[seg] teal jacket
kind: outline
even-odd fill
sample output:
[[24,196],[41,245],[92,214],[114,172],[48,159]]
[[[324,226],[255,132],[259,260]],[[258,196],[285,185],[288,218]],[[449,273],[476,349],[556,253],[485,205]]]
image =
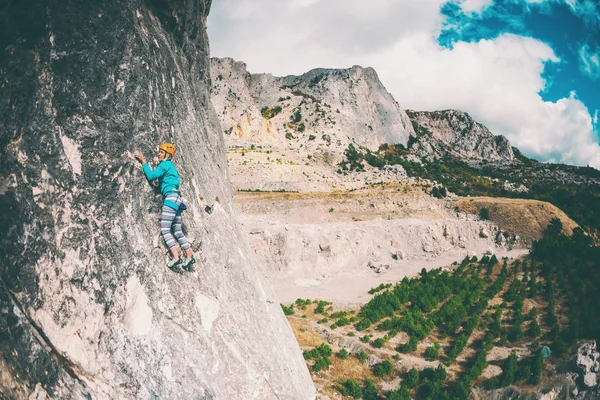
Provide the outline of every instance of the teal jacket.
[[[180,178],[177,170],[171,160],[162,160],[154,170],[149,167],[148,163],[144,163],[142,168],[146,178],[150,181],[157,179],[159,180],[161,193],[164,197],[171,193],[178,193],[180,182]],[[179,207],[175,206],[176,210]],[[170,203],[169,206],[173,206]]]

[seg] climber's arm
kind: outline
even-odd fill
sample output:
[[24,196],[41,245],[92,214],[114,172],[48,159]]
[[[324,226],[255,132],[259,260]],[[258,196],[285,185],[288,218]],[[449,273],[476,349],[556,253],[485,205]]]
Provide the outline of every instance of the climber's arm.
[[160,163],[153,171],[150,167],[147,162],[143,164],[142,168],[145,175],[149,182],[159,178],[163,175],[165,171],[163,166]]

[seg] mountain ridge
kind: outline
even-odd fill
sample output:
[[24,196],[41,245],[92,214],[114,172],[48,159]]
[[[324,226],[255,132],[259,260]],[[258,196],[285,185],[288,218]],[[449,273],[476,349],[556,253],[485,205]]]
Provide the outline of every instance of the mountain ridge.
[[505,165],[520,164],[508,140],[500,135],[493,135],[486,127],[474,120],[466,113],[458,110],[430,111],[404,110],[386,89],[373,68],[357,66],[342,69],[316,68],[299,75],[275,76],[269,73],[249,73],[245,63],[228,58],[212,58],[211,75],[213,80],[212,99],[230,147],[257,144],[270,146],[274,148],[297,150],[301,158],[315,155],[333,166],[342,161],[344,150],[351,144],[374,152],[382,145],[399,145],[412,150],[415,155],[426,160],[460,157],[473,164],[500,162]]

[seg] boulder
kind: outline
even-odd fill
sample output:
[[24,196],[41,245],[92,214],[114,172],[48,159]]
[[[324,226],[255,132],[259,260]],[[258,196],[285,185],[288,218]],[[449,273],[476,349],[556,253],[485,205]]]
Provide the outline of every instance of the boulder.
[[582,371],[583,383],[589,389],[598,385],[598,375],[600,372],[600,354],[597,350],[595,340],[584,344],[579,347],[576,358],[576,364]]

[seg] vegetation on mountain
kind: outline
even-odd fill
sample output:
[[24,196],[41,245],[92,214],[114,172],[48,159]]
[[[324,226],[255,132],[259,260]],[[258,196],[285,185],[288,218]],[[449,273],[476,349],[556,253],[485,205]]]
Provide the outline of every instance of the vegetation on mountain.
[[345,380],[342,384],[340,391],[343,396],[353,397],[351,398],[359,399],[363,397],[363,392],[361,387],[359,383],[353,380]]
[[282,107],[280,106],[270,107],[266,106],[261,109],[261,115],[267,120],[272,118],[278,114],[282,111]]
[[[519,153],[518,160],[530,160],[519,164],[501,165],[488,165],[484,162],[477,168],[457,159],[450,158],[442,160],[416,162],[414,157],[407,157],[411,154],[409,142],[409,149],[400,144],[394,145],[383,144],[376,152],[350,144],[344,153],[345,159],[340,163],[338,172],[363,172],[366,164],[380,169],[387,165],[401,165],[409,176],[435,181],[444,186],[447,190],[460,196],[483,196],[534,199],[548,202],[553,204],[568,214],[571,218],[590,232],[600,232],[600,214],[597,210],[600,203],[600,171],[589,167],[578,167],[559,164],[543,164],[526,158]],[[510,189],[523,185],[527,191]],[[576,182],[567,177],[580,177]],[[439,196],[439,191],[431,194]]]

